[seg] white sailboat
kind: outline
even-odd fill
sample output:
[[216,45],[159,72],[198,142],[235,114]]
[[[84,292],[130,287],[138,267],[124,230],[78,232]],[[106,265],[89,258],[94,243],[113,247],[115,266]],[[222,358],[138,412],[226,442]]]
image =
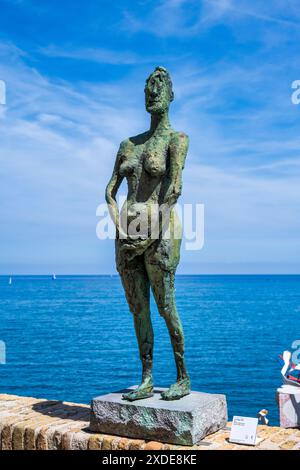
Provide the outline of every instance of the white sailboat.
[[12,278],[10,275],[9,280],[9,285],[12,285]]
[[52,276],[52,280],[56,280],[56,275],[54,273]]

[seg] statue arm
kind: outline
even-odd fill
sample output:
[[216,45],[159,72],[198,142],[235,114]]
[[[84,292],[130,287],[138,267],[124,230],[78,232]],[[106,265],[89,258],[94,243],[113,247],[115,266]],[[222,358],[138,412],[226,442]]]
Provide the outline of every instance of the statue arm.
[[171,207],[175,205],[178,199],[181,194],[182,186],[182,174],[188,149],[189,141],[188,136],[182,132],[178,133],[176,132],[172,137],[170,144],[170,182],[164,198],[164,203]]
[[105,197],[106,195],[106,200],[108,207],[110,215],[116,227],[118,236],[120,228],[119,219],[119,213],[118,206],[116,200],[116,195],[121,184],[123,179],[119,172],[120,163],[121,159],[121,155],[120,151],[121,149],[121,145],[117,155],[116,160],[111,178],[106,188]]

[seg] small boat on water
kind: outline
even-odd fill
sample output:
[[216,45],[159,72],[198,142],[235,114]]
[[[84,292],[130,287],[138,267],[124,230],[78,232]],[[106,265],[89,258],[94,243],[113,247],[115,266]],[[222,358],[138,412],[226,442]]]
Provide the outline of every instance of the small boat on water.
[[52,276],[52,280],[56,280],[56,275],[54,273]]
[[8,281],[9,285],[12,285],[12,278],[10,275],[9,279],[9,283]]

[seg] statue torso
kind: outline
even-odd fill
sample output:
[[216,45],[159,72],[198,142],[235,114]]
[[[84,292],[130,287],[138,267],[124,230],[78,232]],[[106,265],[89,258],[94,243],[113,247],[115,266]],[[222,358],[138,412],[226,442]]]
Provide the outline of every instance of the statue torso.
[[150,208],[154,204],[159,205],[163,202],[165,190],[168,186],[169,168],[169,145],[172,134],[176,131],[172,129],[168,129],[156,135],[152,135],[145,133],[128,139],[121,143],[119,154],[120,160],[119,172],[121,176],[126,177],[128,185],[128,192],[127,199],[121,211],[121,220],[126,214],[127,220],[127,226],[140,214],[147,219],[150,217]]

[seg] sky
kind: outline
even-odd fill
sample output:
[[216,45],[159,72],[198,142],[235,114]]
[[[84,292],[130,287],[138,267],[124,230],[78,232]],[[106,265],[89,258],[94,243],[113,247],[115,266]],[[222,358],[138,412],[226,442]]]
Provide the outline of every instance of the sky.
[[[96,238],[97,206],[104,201],[104,193],[120,141],[149,128],[149,115],[144,111],[144,81],[157,64],[167,67],[172,77],[176,96],[169,112],[173,127],[190,135],[190,145],[184,175],[182,203],[205,204],[205,243],[200,251],[188,251],[183,243],[179,273],[237,273],[300,273],[300,158],[300,107],[291,103],[292,81],[300,79],[300,10],[298,0],[170,0],[142,1],[0,0],[0,79],[6,83],[6,105],[0,105],[0,274],[95,273],[115,273],[114,242]],[[126,195],[126,185],[122,185],[121,193]]]

